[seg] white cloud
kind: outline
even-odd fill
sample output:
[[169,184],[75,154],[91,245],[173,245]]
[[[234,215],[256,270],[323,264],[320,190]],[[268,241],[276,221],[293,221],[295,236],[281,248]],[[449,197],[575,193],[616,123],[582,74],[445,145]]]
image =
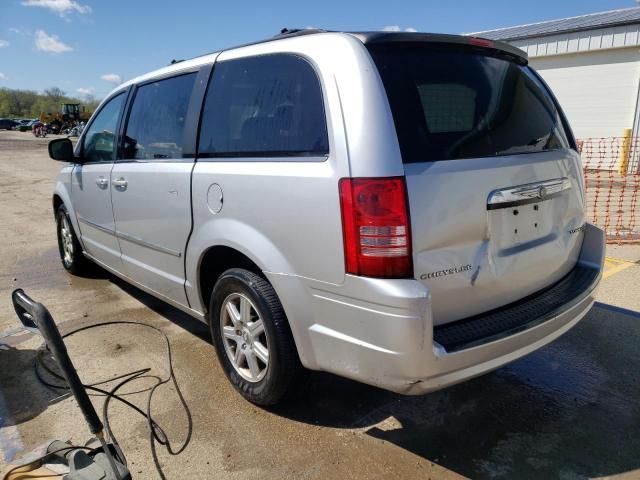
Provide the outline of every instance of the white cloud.
[[95,89],[91,87],[87,88],[79,87],[81,88],[77,88],[76,92],[83,96],[85,96],[92,95],[95,91]]
[[105,74],[100,77],[101,79],[111,83],[118,84],[122,83],[122,80],[120,75],[113,73],[107,73],[109,74]]
[[0,72],[0,80],[7,80],[8,78],[4,73]]
[[37,30],[35,33],[35,44],[37,49],[44,52],[56,53],[61,53],[71,51],[74,49],[61,41],[58,36],[54,35],[49,35],[43,30]]
[[416,29],[412,27],[408,27],[404,29],[397,25],[391,25],[387,26],[383,26],[382,31],[389,32],[403,32],[401,31],[410,32],[417,32],[417,30]]
[[87,5],[81,4],[73,0],[23,0],[21,5],[29,7],[39,7],[46,8],[63,17],[72,12],[76,12],[80,14],[87,14],[91,12],[91,8]]
[[0,39],[0,48],[4,48],[9,46],[11,44],[8,41]]

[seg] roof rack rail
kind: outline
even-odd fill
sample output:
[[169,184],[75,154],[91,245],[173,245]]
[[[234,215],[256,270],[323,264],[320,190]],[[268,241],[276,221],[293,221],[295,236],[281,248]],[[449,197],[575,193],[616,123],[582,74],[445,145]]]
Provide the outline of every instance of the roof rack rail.
[[[319,33],[326,33],[330,30],[318,29],[293,29],[283,28],[279,33],[269,38],[229,47],[226,49],[219,50],[218,52],[222,52],[226,50],[244,47],[268,42],[276,40],[298,36],[301,36]],[[213,52],[209,52],[204,54],[193,57],[188,60],[191,60],[208,55]]]
[[311,34],[318,33],[322,33],[327,32],[327,30],[314,28],[303,28],[305,29],[296,28],[290,29],[285,27],[281,29],[279,33],[273,36],[272,38],[279,38],[293,36],[298,36]]

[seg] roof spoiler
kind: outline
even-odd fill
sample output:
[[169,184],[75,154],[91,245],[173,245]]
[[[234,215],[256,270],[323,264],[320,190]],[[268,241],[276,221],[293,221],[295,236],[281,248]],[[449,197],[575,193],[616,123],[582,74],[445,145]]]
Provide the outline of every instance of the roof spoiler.
[[490,49],[501,53],[506,54],[518,63],[524,65],[528,64],[528,56],[526,52],[514,46],[504,42],[472,36],[410,32],[356,32],[352,34],[366,44],[397,43],[422,43],[426,42],[433,43],[464,45]]

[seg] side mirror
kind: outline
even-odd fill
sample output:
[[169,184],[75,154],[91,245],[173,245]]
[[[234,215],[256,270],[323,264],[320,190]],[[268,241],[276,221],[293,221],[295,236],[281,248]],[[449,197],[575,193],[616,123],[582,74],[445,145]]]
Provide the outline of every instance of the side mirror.
[[78,163],[78,159],[74,158],[73,146],[72,142],[67,138],[63,138],[50,141],[48,145],[48,150],[50,158],[57,161],[72,162]]

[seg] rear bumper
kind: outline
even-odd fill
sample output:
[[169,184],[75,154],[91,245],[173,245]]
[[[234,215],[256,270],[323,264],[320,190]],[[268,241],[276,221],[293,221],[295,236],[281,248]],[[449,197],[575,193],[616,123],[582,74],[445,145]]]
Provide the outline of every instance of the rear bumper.
[[596,285],[600,273],[599,269],[579,263],[561,279],[553,284],[535,293],[510,304],[482,314],[434,327],[434,342],[444,348],[445,351],[451,353],[468,349],[512,336],[517,333],[528,330],[554,319],[568,311],[577,304],[581,303],[587,293]]
[[[594,225],[586,224],[580,257],[571,278],[562,280],[552,288],[484,315],[434,328],[431,313],[429,292],[420,282],[413,280],[385,280],[348,276],[342,286],[328,286],[308,283],[298,289],[291,287],[292,278],[272,278],[277,290],[298,291],[297,299],[281,298],[290,319],[302,361],[308,368],[323,370],[403,394],[424,394],[488,372],[525,355],[554,340],[575,325],[590,309],[594,301],[595,290],[600,280],[604,261],[604,233]],[[306,299],[306,317],[300,306],[301,297]],[[489,322],[493,328],[484,329]]]

